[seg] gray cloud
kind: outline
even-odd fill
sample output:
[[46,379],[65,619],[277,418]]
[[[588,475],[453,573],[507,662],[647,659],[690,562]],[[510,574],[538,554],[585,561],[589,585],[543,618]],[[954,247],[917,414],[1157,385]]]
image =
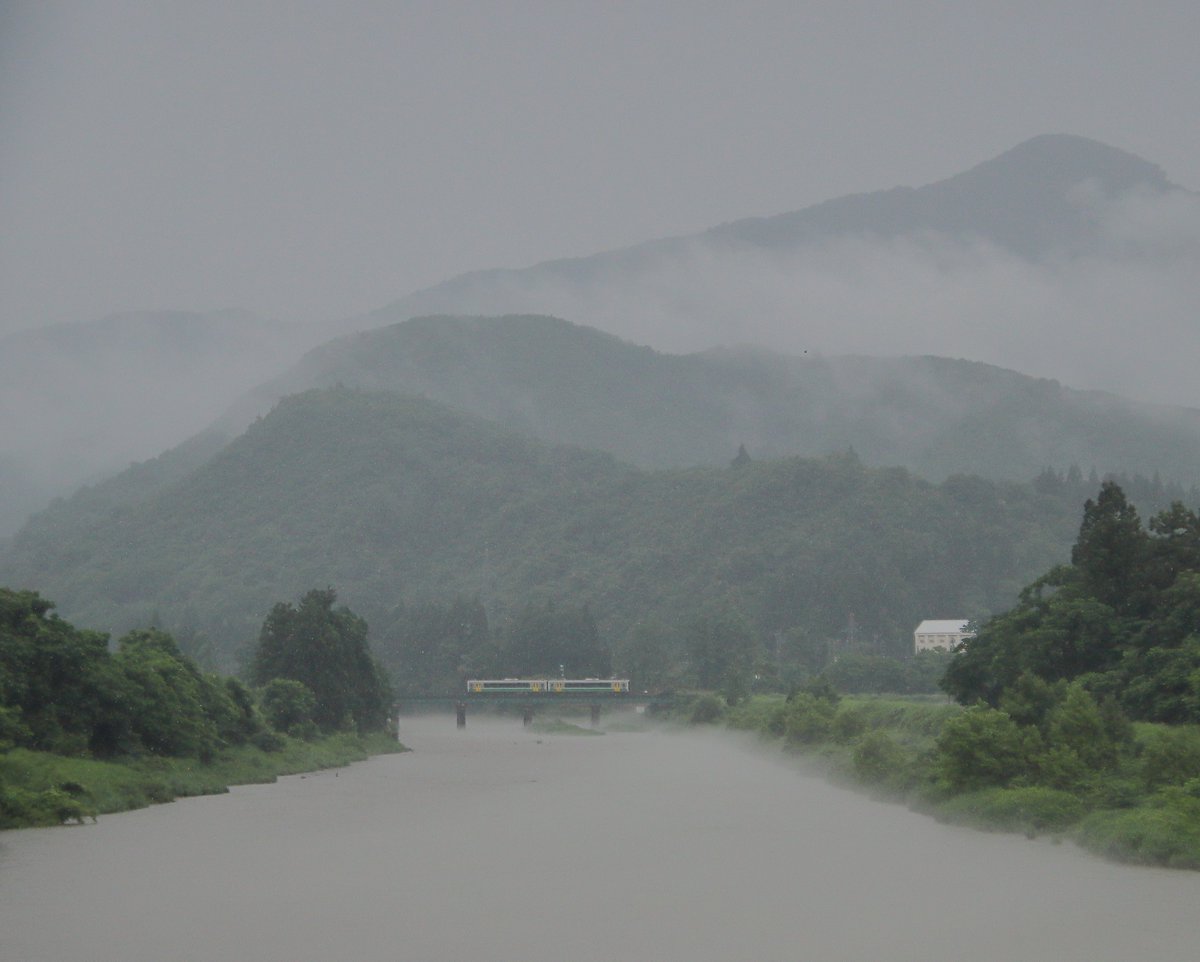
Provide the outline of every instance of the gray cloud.
[[970,166],[1042,131],[1069,131],[1092,136],[1161,163],[1175,182],[1200,187],[1200,135],[1194,38],[1200,34],[1200,7],[1175,0],[1123,5],[1057,0],[996,5],[754,2],[739,4],[669,0],[629,5],[564,2],[437,3],[358,0],[336,5],[285,0],[166,5],[150,0],[95,0],[82,4],[20,2],[4,5],[0,30],[0,331],[137,309],[241,307],[269,317],[315,319],[360,313],[470,268],[521,265],[699,229],[736,217],[797,209],[844,193],[931,181]]
[[929,233],[891,238],[847,236],[782,252],[720,244],[708,238],[644,255],[633,270],[624,259],[599,264],[582,279],[542,272],[489,275],[426,301],[416,297],[406,310],[445,309],[461,313],[542,311],[601,328],[631,340],[674,352],[703,350],[715,344],[749,343],[797,354],[932,354],[981,360],[1081,387],[1112,390],[1145,400],[1200,406],[1200,389],[1192,372],[1200,346],[1200,197],[1180,191],[1159,195],[1131,191],[1110,199],[1083,186],[1073,196],[1097,224],[1095,249],[1028,260],[988,242]]

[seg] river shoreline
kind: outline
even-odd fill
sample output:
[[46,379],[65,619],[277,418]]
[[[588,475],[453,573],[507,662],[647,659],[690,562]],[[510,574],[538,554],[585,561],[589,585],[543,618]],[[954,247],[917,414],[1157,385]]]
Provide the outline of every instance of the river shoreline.
[[340,733],[309,741],[283,737],[279,749],[269,752],[248,744],[224,750],[208,763],[196,759],[153,756],[103,761],[18,749],[0,755],[0,784],[4,791],[4,805],[0,806],[0,830],[51,826],[170,802],[179,798],[226,793],[233,786],[273,782],[281,776],[342,767],[375,755],[408,751],[391,733],[361,734]]

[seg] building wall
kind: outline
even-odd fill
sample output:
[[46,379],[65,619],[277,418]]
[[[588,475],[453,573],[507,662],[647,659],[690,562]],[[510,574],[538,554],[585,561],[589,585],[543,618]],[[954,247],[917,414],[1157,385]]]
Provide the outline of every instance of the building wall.
[[967,638],[972,637],[970,632],[956,631],[958,632],[939,632],[935,633],[919,632],[914,632],[914,650],[918,652],[930,650],[951,650]]

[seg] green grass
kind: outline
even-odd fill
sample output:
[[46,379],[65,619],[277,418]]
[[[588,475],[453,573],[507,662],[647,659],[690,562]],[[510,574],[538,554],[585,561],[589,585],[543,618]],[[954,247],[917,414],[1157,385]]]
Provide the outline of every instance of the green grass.
[[1076,833],[1076,840],[1087,849],[1120,861],[1200,870],[1200,799],[1185,797],[1172,793],[1162,793],[1137,808],[1093,812],[1083,820]]
[[956,796],[941,803],[932,811],[940,820],[998,831],[1021,832],[1030,837],[1047,832],[1063,832],[1078,822],[1086,812],[1083,802],[1069,792],[1043,787],[1019,787],[986,789]]
[[194,759],[156,757],[103,761],[15,749],[0,756],[0,829],[53,824],[113,812],[135,809],[181,797],[224,793],[232,785],[273,782],[278,776],[346,765],[374,755],[406,750],[390,735],[378,733],[369,735],[337,734],[310,742],[287,738],[280,751],[266,752],[249,744],[228,749],[206,764]]

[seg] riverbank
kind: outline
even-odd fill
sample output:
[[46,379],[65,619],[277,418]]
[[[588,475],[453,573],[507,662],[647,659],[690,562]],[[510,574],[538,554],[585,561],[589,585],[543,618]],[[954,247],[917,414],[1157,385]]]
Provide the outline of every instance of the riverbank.
[[693,724],[722,724],[779,744],[815,764],[832,781],[911,808],[942,821],[985,830],[1067,839],[1094,853],[1121,862],[1200,871],[1200,726],[1136,723],[1116,762],[1104,771],[1093,770],[1047,785],[1047,771],[1026,770],[993,785],[957,784],[946,777],[950,745],[945,736],[947,723],[962,729],[963,707],[935,698],[894,696],[849,696],[827,699],[804,695],[788,703],[783,696],[756,696],[731,709],[711,694],[678,701],[669,717]]
[[188,796],[223,794],[232,786],[273,782],[280,776],[340,767],[377,755],[407,751],[393,735],[381,732],[364,735],[340,733],[309,741],[280,735],[278,748],[269,752],[250,744],[221,750],[208,763],[192,758],[149,756],[102,761],[19,749],[0,754],[0,829],[57,825],[67,821],[80,821],[108,813],[138,809]]

